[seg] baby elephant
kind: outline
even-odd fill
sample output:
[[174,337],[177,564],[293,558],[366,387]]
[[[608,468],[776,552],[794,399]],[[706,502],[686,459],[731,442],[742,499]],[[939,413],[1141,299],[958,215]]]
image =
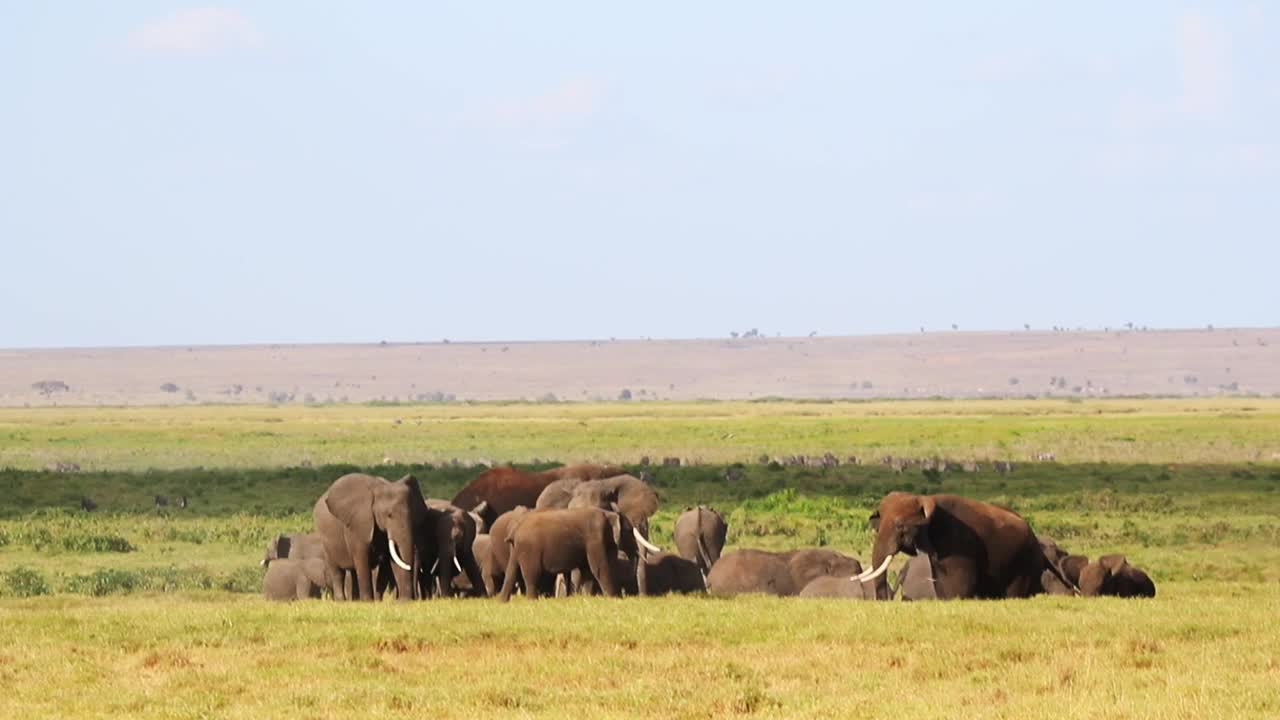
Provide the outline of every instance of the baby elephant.
[[1124,555],[1115,554],[1103,556],[1087,565],[1080,571],[1079,584],[1081,594],[1087,596],[1143,597],[1154,597],[1156,593],[1155,586],[1150,577],[1138,567],[1129,564]]
[[327,581],[325,560],[317,558],[302,560],[282,558],[273,560],[268,564],[263,583],[263,594],[267,600],[286,601],[320,598],[322,589],[330,585]]
[[875,594],[874,585],[857,581],[846,575],[826,576],[816,578],[807,584],[799,593],[799,597],[820,598],[838,598],[858,600],[875,600]]

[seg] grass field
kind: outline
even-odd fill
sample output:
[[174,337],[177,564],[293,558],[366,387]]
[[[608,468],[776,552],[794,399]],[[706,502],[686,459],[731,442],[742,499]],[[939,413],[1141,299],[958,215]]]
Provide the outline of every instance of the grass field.
[[0,467],[39,468],[55,462],[73,462],[88,470],[206,467],[265,467],[314,464],[439,463],[453,459],[527,462],[534,459],[565,458],[635,462],[641,455],[672,456],[708,463],[754,461],[759,455],[816,454],[859,455],[874,459],[887,455],[1024,460],[1050,452],[1061,462],[1181,462],[1228,463],[1280,461],[1280,399],[1219,399],[1195,400],[1025,400],[869,402],[755,402],[555,404],[452,404],[389,406],[97,408],[0,409]]
[[[0,716],[325,717],[362,711],[456,716],[827,717],[838,714],[988,717],[1270,718],[1280,711],[1280,465],[1270,462],[1280,405],[1271,401],[1203,401],[812,403],[743,403],[275,408],[67,409],[0,411],[0,538]],[[263,545],[276,532],[309,529],[311,504],[334,477],[360,467],[391,477],[413,471],[431,495],[448,497],[477,472],[473,468],[402,463],[462,457],[636,460],[641,455],[730,460],[830,450],[839,454],[1014,458],[1048,450],[1065,463],[1022,462],[1012,474],[894,472],[885,466],[800,467],[746,463],[729,476],[727,464],[650,468],[664,505],[654,523],[656,542],[668,546],[674,517],[686,504],[709,501],[729,516],[731,547],[831,546],[865,558],[872,539],[866,516],[889,489],[956,493],[1009,504],[1073,552],[1124,552],[1155,577],[1160,594],[1149,602],[1052,598],[1002,602],[879,604],[756,598],[576,599],[502,605],[483,600],[356,606],[321,602],[279,607],[257,599]],[[190,508],[155,510],[155,494],[188,495]],[[57,473],[37,469],[51,461],[80,462],[85,472]],[[84,494],[101,506],[91,515],[77,509]]]

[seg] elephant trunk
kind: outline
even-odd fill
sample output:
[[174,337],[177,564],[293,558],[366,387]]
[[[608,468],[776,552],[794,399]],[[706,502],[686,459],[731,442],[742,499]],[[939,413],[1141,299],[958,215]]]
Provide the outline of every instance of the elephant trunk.
[[900,549],[896,537],[896,533],[891,523],[882,523],[874,546],[871,565],[867,570],[860,574],[853,576],[852,580],[862,583],[869,582],[873,583],[869,593],[864,588],[864,596],[878,599],[883,598],[887,599],[891,596],[888,585],[887,571],[891,562]]
[[397,541],[392,532],[388,532],[387,537],[389,554],[393,563],[392,572],[397,587],[397,598],[401,600],[413,599],[416,595],[414,584],[416,580],[414,576],[414,566],[405,561],[405,555],[417,562],[415,544],[412,536],[408,534]]

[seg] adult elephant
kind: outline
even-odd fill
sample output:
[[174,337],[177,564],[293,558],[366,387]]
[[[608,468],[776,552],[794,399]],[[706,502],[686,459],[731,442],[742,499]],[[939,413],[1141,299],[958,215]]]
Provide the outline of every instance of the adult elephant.
[[481,570],[483,586],[487,595],[491,597],[496,595],[503,585],[507,566],[510,556],[510,545],[508,541],[510,532],[530,510],[527,506],[520,506],[504,514],[495,520],[486,536],[487,540],[482,544],[478,543],[473,546],[474,553],[478,559]]
[[709,572],[721,555],[726,542],[728,526],[722,514],[713,508],[702,505],[685,510],[677,519],[675,526],[674,537],[678,552],[681,557],[696,563],[704,575]]
[[274,560],[287,558],[297,560],[318,559],[324,562],[325,556],[323,538],[317,533],[292,533],[279,535],[269,542],[263,559],[260,564],[266,567]]
[[286,601],[320,598],[322,589],[333,585],[333,581],[328,574],[325,561],[320,558],[299,559],[287,558],[276,558],[269,563],[263,581],[263,595],[267,600]]
[[[593,578],[605,595],[618,596],[627,579],[622,573],[629,573],[633,578],[640,553],[636,540],[637,534],[625,516],[619,513],[591,508],[530,511],[512,525],[508,532],[509,557],[500,600],[506,603],[514,590],[517,577],[523,580],[528,598],[536,598],[541,594],[547,580],[558,574],[568,574],[576,570]],[[619,554],[627,559],[626,567],[620,569]]]
[[658,495],[650,484],[639,478],[626,474],[619,476],[582,482],[574,486],[566,508],[593,508],[616,511],[624,515],[636,530],[638,541],[650,552],[660,552],[658,548],[647,542],[649,535],[649,520],[658,509],[659,501]]
[[1141,569],[1128,563],[1127,558],[1120,554],[1103,555],[1095,561],[1088,563],[1080,572],[1079,586],[1082,596],[1112,596],[1125,598],[1136,597],[1155,597],[1156,591],[1154,583],[1148,575]]
[[637,565],[637,586],[639,595],[662,595],[674,593],[686,594],[706,591],[705,576],[696,563],[677,555],[665,552],[646,554]]
[[1007,508],[955,495],[918,495],[902,492],[890,492],[870,519],[876,534],[870,570],[856,576],[857,580],[874,582],[875,598],[884,599],[891,597],[885,573],[897,553],[928,556],[934,588],[939,599],[1028,597],[1043,591],[1041,576],[1046,569],[1061,574],[1048,560],[1026,521],[1015,512]]
[[795,596],[816,577],[838,575],[851,576],[861,572],[861,566],[857,559],[832,550],[819,548],[776,552],[748,549],[739,550],[726,554],[712,567],[707,579],[708,591],[720,595],[733,595],[741,593],[761,593],[782,596]]
[[[928,555],[920,554],[909,559],[898,572],[897,585],[890,593],[890,598],[897,594],[904,601],[915,601],[934,600],[938,599],[932,563]],[[863,585],[867,594],[870,598],[875,599],[875,585],[868,585],[858,582]]]
[[442,499],[428,499],[417,534],[418,560],[418,597],[427,597],[433,594],[433,588],[438,587],[441,595],[448,597],[453,595],[455,571],[466,576],[470,587],[478,592],[483,586],[483,573],[474,552],[474,545],[477,534],[477,518],[472,514]]
[[374,600],[373,569],[379,565],[384,555],[394,564],[390,567],[399,599],[405,600],[413,598],[413,566],[408,563],[418,558],[416,536],[423,523],[426,506],[416,478],[410,474],[396,481],[359,473],[353,473],[339,477],[318,500],[314,508],[315,529],[323,540],[327,567],[335,598],[344,598],[342,572],[350,570],[355,574],[354,590],[362,600]]
[[612,477],[625,474],[626,470],[618,466],[595,464],[575,464],[538,472],[521,470],[511,466],[493,468],[482,473],[460,490],[451,501],[455,506],[478,512],[488,528],[501,515],[522,505],[531,508],[535,507],[539,496],[549,484],[564,479],[591,480]]

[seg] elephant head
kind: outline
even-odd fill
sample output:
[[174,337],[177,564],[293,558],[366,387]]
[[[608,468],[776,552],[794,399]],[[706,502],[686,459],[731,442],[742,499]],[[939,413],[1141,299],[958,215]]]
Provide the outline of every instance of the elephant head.
[[[362,555],[368,559],[368,568],[376,564],[384,549],[394,564],[392,570],[399,600],[413,597],[412,566],[408,563],[416,557],[415,528],[419,526],[425,507],[417,479],[410,474],[396,481],[362,474],[349,474],[337,479],[326,494],[325,503],[328,510],[343,526],[346,544],[353,556]],[[357,561],[357,582],[361,584],[361,597],[366,597],[364,583],[369,583],[371,597],[372,579],[359,578],[361,562]]]
[[622,514],[629,522],[639,543],[649,552],[661,552],[658,548],[647,541],[649,518],[657,511],[659,500],[656,491],[647,483],[631,475],[621,475],[613,478],[585,481],[573,487],[567,508],[593,507]]
[[1124,555],[1112,554],[1102,556],[1095,561],[1088,564],[1080,571],[1079,582],[1081,593],[1087,596],[1104,595],[1122,597],[1155,597],[1155,585],[1146,573],[1129,563]]
[[422,574],[427,587],[421,594],[425,596],[434,580],[438,578],[441,595],[451,596],[453,592],[452,582],[455,572],[467,574],[473,589],[483,587],[483,578],[473,550],[478,522],[473,512],[466,511],[444,500],[430,499],[425,501],[425,511],[422,516],[418,543],[419,563],[426,569]]
[[259,562],[264,567],[268,566],[271,561],[289,557],[290,552],[291,538],[287,535],[281,534],[269,542],[263,559]]
[[605,514],[612,533],[612,541],[618,555],[624,562],[622,579],[626,590],[634,594],[639,594],[640,567],[644,558],[643,553],[647,543],[625,514],[608,510]]
[[854,578],[861,581],[875,581],[875,598],[888,599],[890,595],[887,580],[884,576],[894,556],[901,552],[910,555],[924,554],[934,561],[937,554],[930,537],[929,528],[937,507],[935,498],[931,496],[920,496],[903,492],[891,492],[882,501],[878,510],[871,515],[870,524],[876,535],[870,569]]

